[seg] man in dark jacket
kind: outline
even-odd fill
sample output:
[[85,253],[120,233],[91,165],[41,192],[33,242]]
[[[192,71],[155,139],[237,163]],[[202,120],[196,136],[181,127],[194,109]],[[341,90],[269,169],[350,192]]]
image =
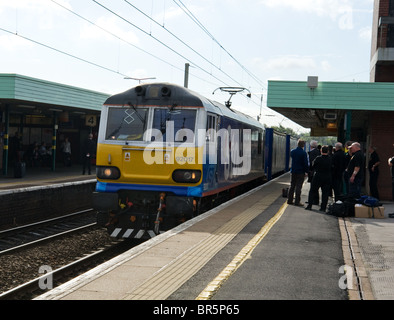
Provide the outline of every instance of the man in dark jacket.
[[91,173],[91,160],[94,155],[95,155],[96,151],[96,146],[94,141],[92,140],[93,136],[92,134],[89,134],[88,138],[85,143],[83,147],[83,151],[82,155],[83,159],[82,158],[83,164],[83,171],[82,173],[84,176],[86,167],[87,167],[89,176]]
[[352,156],[349,162],[347,169],[349,176],[349,196],[350,196],[356,199],[360,198],[361,194],[361,185],[364,178],[364,174],[363,170],[364,166],[364,156],[361,150],[361,146],[358,142],[354,142],[349,148],[351,152]]
[[[294,204],[298,206],[302,206],[304,205],[300,202],[302,186],[305,178],[305,176],[308,172],[308,164],[307,153],[303,149],[305,145],[305,141],[299,139],[297,148],[293,149],[290,154],[292,160],[291,175],[291,184],[288,195],[288,199],[287,203],[289,204]],[[295,190],[295,202],[293,203],[294,192]]]
[[[389,158],[388,159],[388,165],[390,168],[391,175],[392,179],[392,201],[394,201],[394,156]],[[394,143],[393,146],[394,148]]]
[[[311,183],[312,183],[313,178],[314,174],[313,163],[316,158],[317,157],[321,155],[321,153],[319,147],[318,142],[314,140],[313,139],[310,143],[310,147],[311,149],[308,153],[309,167],[308,178],[308,182]],[[312,204],[318,205],[319,203],[319,194],[315,194],[316,198],[313,199],[313,203]]]
[[369,175],[369,179],[370,195],[375,198],[379,199],[379,193],[377,185],[378,181],[380,160],[379,156],[376,151],[376,147],[372,146],[369,147],[370,154],[370,158],[368,164]]
[[331,158],[328,154],[328,146],[323,146],[321,149],[321,156],[316,157],[312,165],[315,172],[311,185],[308,198],[308,206],[306,207],[307,211],[312,209],[313,199],[315,199],[319,189],[320,187],[322,191],[322,200],[320,210],[321,211],[325,212],[327,207],[328,199],[332,181],[331,170],[332,165]]
[[334,152],[332,156],[332,187],[334,191],[335,198],[335,202],[339,200],[339,196],[342,194],[343,188],[343,178],[344,170],[346,169],[345,164],[345,152],[343,151],[343,147],[342,143],[338,142],[335,145],[335,147]]

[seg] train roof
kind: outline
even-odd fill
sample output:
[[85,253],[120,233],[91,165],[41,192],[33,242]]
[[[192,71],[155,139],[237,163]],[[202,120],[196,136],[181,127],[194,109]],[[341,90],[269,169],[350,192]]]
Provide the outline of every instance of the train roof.
[[104,102],[104,105],[118,105],[122,106],[130,104],[136,106],[140,105],[169,106],[198,107],[202,107],[207,111],[234,119],[258,127],[263,128],[262,124],[252,117],[238,111],[231,109],[220,103],[215,101],[212,101],[201,95],[187,88],[178,85],[167,83],[149,83],[145,84],[141,84],[126,91],[118,94],[113,95]]

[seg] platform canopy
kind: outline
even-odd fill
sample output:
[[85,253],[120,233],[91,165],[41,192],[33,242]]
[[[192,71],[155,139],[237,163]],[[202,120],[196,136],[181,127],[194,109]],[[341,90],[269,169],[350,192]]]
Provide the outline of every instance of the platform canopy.
[[316,77],[308,77],[308,81],[268,81],[268,89],[267,106],[276,111],[300,125],[306,128],[310,128],[314,131],[323,131],[331,127],[335,129],[339,127],[347,112],[352,110],[352,126],[363,127],[363,123],[371,111],[394,111],[394,83],[328,82],[318,82]]
[[62,109],[63,111],[81,109],[100,112],[103,102],[111,95],[80,88],[43,80],[16,74],[0,74],[0,101],[1,105],[9,104],[12,109],[18,108],[35,109],[42,112],[53,111],[56,109]]

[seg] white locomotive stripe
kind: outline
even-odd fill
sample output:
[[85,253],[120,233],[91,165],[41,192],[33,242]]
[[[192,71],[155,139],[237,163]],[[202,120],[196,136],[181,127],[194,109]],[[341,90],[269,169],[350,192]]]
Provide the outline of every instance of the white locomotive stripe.
[[144,235],[145,231],[146,230],[139,230],[135,237],[137,239],[139,239]]
[[117,236],[122,229],[120,228],[115,228],[111,235],[109,236],[112,237],[117,237]]
[[124,233],[122,237],[125,238],[126,238],[130,237],[131,233],[135,230],[133,229],[127,229],[125,233]]
[[152,238],[156,236],[156,233],[152,230],[147,230],[148,233],[151,237]]

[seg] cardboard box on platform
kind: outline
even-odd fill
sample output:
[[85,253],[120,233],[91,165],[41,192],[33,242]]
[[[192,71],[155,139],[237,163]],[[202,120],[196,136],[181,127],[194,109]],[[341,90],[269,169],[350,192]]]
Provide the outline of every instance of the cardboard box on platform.
[[383,206],[377,207],[372,208],[361,204],[356,204],[355,207],[355,217],[358,218],[372,218],[372,217],[380,219],[385,218],[384,215],[384,208]]

